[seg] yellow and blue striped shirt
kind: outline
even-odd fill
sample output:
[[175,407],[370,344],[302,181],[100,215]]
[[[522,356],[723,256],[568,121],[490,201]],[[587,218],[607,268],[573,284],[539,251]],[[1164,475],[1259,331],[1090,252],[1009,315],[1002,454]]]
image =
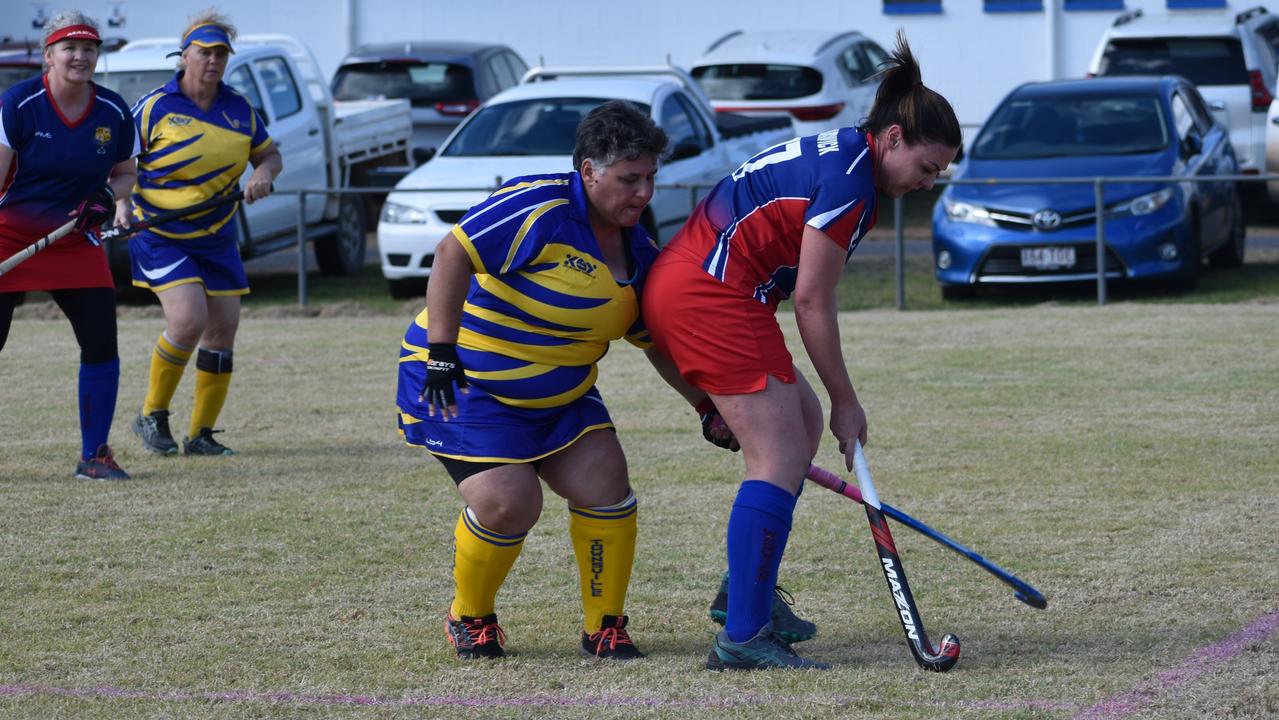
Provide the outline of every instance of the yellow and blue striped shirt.
[[[619,282],[611,275],[590,227],[585,191],[578,173],[517,177],[470,210],[452,231],[469,255],[475,272],[463,309],[458,340],[459,357],[467,371],[468,381],[509,406],[533,408],[559,407],[582,396],[593,386],[598,373],[596,363],[607,351],[610,341],[623,337],[643,349],[652,344],[639,312],[639,292],[659,249],[639,226],[630,229],[626,249],[633,269],[629,281]],[[423,310],[406,336],[402,360],[426,357],[427,310]]]
[[[182,74],[180,70],[166,85],[142,97],[132,109],[141,149],[138,159],[138,181],[133,197],[136,217],[144,220],[162,212],[188,207],[211,198],[234,193],[251,155],[268,148],[272,142],[262,119],[245,98],[224,83],[220,84],[217,98],[207,112],[181,93],[179,84]],[[237,202],[152,229],[155,234],[179,240],[210,236],[234,236],[234,225],[228,223],[238,210]]]

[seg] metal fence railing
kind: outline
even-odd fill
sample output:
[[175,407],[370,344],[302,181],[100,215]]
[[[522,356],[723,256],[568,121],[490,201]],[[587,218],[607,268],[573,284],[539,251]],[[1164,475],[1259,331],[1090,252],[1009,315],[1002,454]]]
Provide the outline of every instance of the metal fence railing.
[[[1094,187],[1097,304],[1106,305],[1108,297],[1106,256],[1107,248],[1105,223],[1107,218],[1104,190],[1107,184],[1194,183],[1228,181],[1242,183],[1279,181],[1279,174],[1260,175],[1174,176],[1115,176],[1031,178],[969,179],[938,178],[937,185],[1017,185],[1088,184]],[[281,190],[276,193],[296,194],[298,198],[297,256],[298,304],[304,306],[308,303],[305,212],[308,197],[338,195],[378,195],[426,192],[464,192],[491,193],[497,186],[481,187],[404,189],[374,188],[338,188]],[[906,309],[905,292],[905,272],[904,205],[902,198],[896,198],[893,203],[894,215],[896,307],[900,310]],[[714,184],[680,184],[658,185],[659,190],[688,190],[691,209]]]

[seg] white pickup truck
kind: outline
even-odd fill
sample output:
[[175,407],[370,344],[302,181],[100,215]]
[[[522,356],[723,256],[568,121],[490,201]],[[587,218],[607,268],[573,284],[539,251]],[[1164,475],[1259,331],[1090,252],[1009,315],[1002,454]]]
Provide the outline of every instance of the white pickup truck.
[[421,293],[429,276],[437,244],[469,208],[480,201],[506,177],[571,171],[577,124],[589,111],[608,99],[628,100],[649,113],[670,139],[669,157],[659,167],[656,193],[640,222],[659,243],[667,242],[682,225],[697,202],[715,184],[756,153],[792,137],[788,117],[747,117],[715,112],[697,84],[685,71],[669,66],[607,68],[535,68],[527,72],[521,84],[495,95],[466,119],[445,141],[435,157],[402,179],[383,206],[377,232],[382,268],[393,297],[411,297]]
[[[291,37],[280,35],[246,35],[236,39],[236,52],[231,55],[223,81],[247,98],[260,113],[283,157],[283,171],[276,181],[274,195],[242,208],[239,218],[241,256],[248,258],[295,245],[298,216],[297,190],[370,185],[369,177],[382,167],[404,167],[410,162],[412,127],[409,103],[404,100],[333,101],[310,50]],[[306,237],[313,242],[317,263],[323,275],[343,275],[357,272],[365,264],[367,221],[377,213],[379,198],[370,195],[306,196]],[[96,81],[119,92],[129,104],[170,80],[175,72],[175,60],[165,56],[178,47],[178,38],[157,38],[130,42],[123,48],[100,58]],[[127,243],[115,243],[107,250],[116,273],[128,273]]]

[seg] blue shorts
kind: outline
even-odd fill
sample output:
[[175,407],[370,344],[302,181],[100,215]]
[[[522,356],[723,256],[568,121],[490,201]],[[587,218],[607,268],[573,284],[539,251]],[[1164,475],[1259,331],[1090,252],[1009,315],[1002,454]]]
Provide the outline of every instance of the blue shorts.
[[149,231],[141,231],[129,239],[133,286],[149,288],[156,292],[187,283],[203,283],[207,295],[243,295],[249,293],[248,281],[233,234],[227,234],[179,240],[158,235]]
[[399,364],[397,399],[400,430],[407,444],[423,447],[437,456],[473,462],[529,462],[550,456],[569,446],[586,433],[596,429],[613,429],[611,418],[597,388],[593,386],[582,396],[564,405],[547,408],[519,408],[504,404],[472,382],[467,393],[456,394],[458,415],[445,422],[439,416],[429,417],[426,403],[418,400],[425,378],[425,362],[411,357],[405,350]]

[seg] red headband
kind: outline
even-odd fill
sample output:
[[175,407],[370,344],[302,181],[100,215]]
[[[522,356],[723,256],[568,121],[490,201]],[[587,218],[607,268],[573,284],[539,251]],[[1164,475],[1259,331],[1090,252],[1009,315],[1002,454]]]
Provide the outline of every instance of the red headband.
[[102,42],[98,33],[92,26],[81,24],[67,26],[55,31],[48,38],[45,43],[46,48],[62,40],[91,40],[99,44]]

